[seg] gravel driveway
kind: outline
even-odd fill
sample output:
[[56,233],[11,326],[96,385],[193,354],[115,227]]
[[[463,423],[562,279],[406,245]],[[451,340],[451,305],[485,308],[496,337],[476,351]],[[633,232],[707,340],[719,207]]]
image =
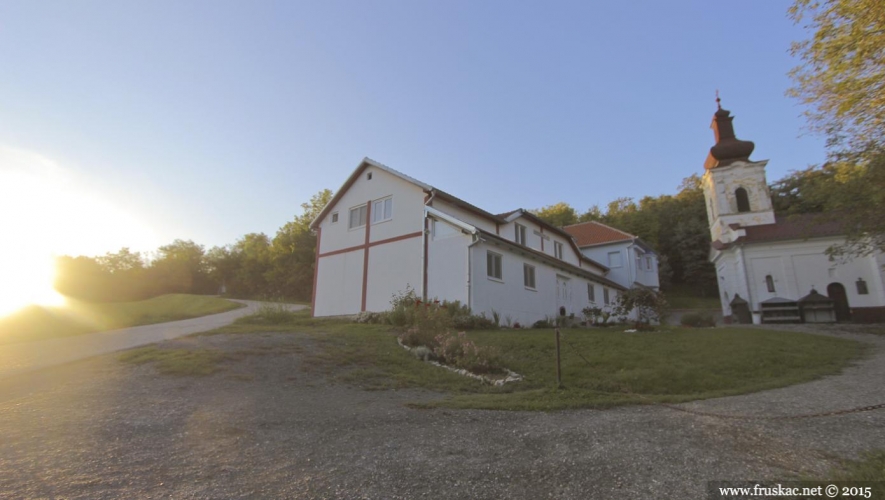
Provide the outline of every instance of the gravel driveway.
[[[422,390],[370,391],[333,383],[329,375],[310,364],[311,337],[295,334],[185,337],[165,342],[162,347],[214,347],[236,355],[218,374],[201,378],[161,376],[150,366],[123,365],[113,354],[0,380],[0,497],[133,498],[665,498],[704,498],[707,480],[788,479],[797,474],[819,476],[841,457],[856,457],[860,451],[885,448],[885,410],[824,418],[775,421],[739,421],[697,416],[653,406],[549,413],[411,409],[404,404],[442,397]],[[685,407],[735,414],[781,414],[802,413],[884,402],[881,380],[885,380],[885,336],[835,333],[874,343],[874,354],[842,374],[806,384],[744,396],[689,403]]]

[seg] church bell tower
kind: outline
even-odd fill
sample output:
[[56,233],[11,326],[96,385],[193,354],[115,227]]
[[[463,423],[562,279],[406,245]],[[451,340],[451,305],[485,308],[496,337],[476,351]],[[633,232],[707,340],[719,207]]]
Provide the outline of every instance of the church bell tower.
[[753,142],[737,139],[734,131],[733,118],[728,110],[723,109],[717,96],[717,110],[714,115],[712,125],[716,143],[711,147],[704,165],[705,171],[702,181],[712,242],[730,243],[737,236],[735,230],[742,227],[775,223],[774,213],[765,173],[767,160],[753,161],[749,158],[755,147]]

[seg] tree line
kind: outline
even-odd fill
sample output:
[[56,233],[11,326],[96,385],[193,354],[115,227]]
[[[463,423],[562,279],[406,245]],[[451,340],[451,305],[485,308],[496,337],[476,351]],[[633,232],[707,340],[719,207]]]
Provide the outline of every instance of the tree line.
[[332,192],[327,189],[314,195],[308,203],[301,204],[303,212],[281,227],[273,238],[261,233],[248,233],[232,244],[207,248],[190,240],[177,240],[158,248],[152,259],[126,248],[97,257],[57,257],[55,287],[60,293],[75,298],[91,301],[137,300],[167,293],[215,294],[223,292],[228,296],[248,298],[280,298],[304,301],[311,300],[315,259],[316,236],[308,227],[332,196]]

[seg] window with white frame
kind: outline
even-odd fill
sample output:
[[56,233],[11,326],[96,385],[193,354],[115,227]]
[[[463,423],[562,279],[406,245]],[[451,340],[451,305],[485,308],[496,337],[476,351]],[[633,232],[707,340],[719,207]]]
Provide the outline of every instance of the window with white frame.
[[646,270],[651,271],[653,271],[653,260],[651,256],[647,256],[645,257],[646,265]]
[[554,241],[554,256],[559,259],[563,259],[563,247],[562,243]]
[[589,302],[595,303],[595,286],[592,282],[587,284],[588,298]]
[[610,303],[610,294],[609,289],[604,287],[603,290],[603,294],[604,304],[609,305]]
[[642,268],[642,262],[641,257],[638,253],[635,258],[636,266],[637,270],[641,270]]
[[608,258],[608,267],[613,268],[617,268],[622,267],[622,256],[620,250],[615,252],[610,252],[607,254]]
[[515,232],[515,239],[514,241],[518,244],[525,246],[526,244],[526,227],[522,225],[517,223],[518,224],[514,224]]
[[349,218],[349,228],[351,229],[359,227],[366,225],[367,213],[367,205],[361,205],[361,206],[350,209]]
[[333,212],[331,215],[331,223],[337,223],[339,219],[339,213],[337,212]]
[[503,279],[502,272],[502,255],[489,251],[487,253],[487,276],[490,278],[501,280]]
[[392,197],[387,197],[373,202],[372,213],[372,222],[375,223],[386,221],[392,219]]
[[534,289],[536,288],[535,273],[535,267],[528,264],[524,264],[524,286],[527,288]]

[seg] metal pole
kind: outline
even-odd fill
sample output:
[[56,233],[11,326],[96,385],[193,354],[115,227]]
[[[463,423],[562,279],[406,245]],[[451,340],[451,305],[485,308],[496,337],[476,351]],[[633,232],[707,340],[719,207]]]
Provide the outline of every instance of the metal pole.
[[556,376],[557,388],[562,388],[561,377],[561,366],[560,343],[560,330],[557,326],[555,329],[555,339],[556,361]]

